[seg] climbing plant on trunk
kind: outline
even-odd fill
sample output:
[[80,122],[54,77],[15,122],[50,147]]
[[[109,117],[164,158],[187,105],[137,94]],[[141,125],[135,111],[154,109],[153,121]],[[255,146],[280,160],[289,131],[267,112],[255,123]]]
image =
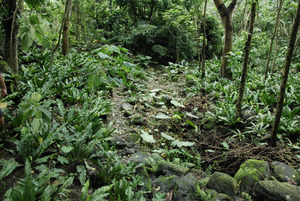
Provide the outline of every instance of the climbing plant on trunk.
[[291,33],[290,40],[286,56],[285,63],[285,67],[281,85],[280,90],[279,98],[278,99],[276,112],[275,119],[272,129],[271,137],[269,143],[269,145],[274,146],[276,146],[277,136],[281,115],[282,113],[283,105],[288,77],[289,72],[293,53],[300,22],[300,1],[298,1],[297,11],[293,25]]
[[251,43],[253,32],[255,19],[256,13],[256,5],[257,5],[256,1],[253,1],[252,4],[251,11],[250,26],[247,40],[245,44],[244,56],[243,67],[240,85],[239,90],[239,94],[238,99],[236,105],[236,116],[237,118],[241,118],[242,103],[245,87],[246,79],[247,77],[248,61],[250,50]]
[[233,37],[233,25],[232,21],[233,11],[236,5],[237,1],[238,0],[232,0],[229,6],[227,8],[225,5],[222,0],[214,0],[214,2],[217,8],[219,13],[222,20],[223,25],[225,33],[225,38],[223,50],[222,54],[221,71],[221,75],[222,77],[231,78],[232,76],[231,70],[227,68],[228,64],[227,55],[232,49]]

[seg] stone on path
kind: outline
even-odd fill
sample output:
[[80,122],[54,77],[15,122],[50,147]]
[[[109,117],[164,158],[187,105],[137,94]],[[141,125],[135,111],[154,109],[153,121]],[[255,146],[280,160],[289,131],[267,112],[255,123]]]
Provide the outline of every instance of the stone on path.
[[256,185],[256,190],[257,198],[266,199],[270,201],[299,201],[300,199],[300,187],[291,184],[286,182],[281,182],[274,180],[270,180],[266,181],[259,181]]
[[232,177],[224,173],[219,172],[215,172],[210,178],[208,182],[207,187],[215,190],[220,193],[223,193],[231,196],[235,196],[237,194],[238,190],[238,185],[235,179]]

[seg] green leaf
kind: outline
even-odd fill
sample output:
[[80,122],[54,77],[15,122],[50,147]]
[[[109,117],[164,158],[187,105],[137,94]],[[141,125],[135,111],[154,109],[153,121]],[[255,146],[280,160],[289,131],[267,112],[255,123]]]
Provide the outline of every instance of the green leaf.
[[31,24],[34,25],[35,25],[39,24],[39,17],[36,15],[31,15],[29,18]]
[[86,170],[84,166],[83,165],[79,165],[78,167],[77,165],[77,172],[80,173],[79,176],[79,180],[82,186],[84,183],[85,183],[87,175],[86,174]]
[[163,137],[168,140],[171,140],[172,141],[176,139],[172,137],[173,136],[168,135],[165,133],[161,133],[162,137]]
[[61,150],[65,153],[68,153],[74,149],[74,147],[72,147],[62,146]]
[[89,201],[91,197],[91,195],[88,195],[89,185],[89,183],[90,185],[89,180],[87,180],[83,187],[81,193],[82,191],[81,200],[82,201]]
[[31,125],[33,134],[34,133],[35,133],[41,130],[41,129],[43,125],[43,121],[44,120],[35,118],[32,122]]
[[172,142],[172,146],[176,146],[180,148],[183,147],[190,147],[194,145],[195,143],[196,142],[182,141],[176,140]]
[[32,45],[33,44],[33,40],[32,33],[30,32],[26,33],[21,39],[21,44],[24,51],[27,52]]
[[110,59],[112,58],[108,55],[101,52],[99,52],[98,55],[101,59]]
[[36,92],[35,92],[31,94],[31,99],[37,102],[39,102],[41,99],[42,98],[41,94],[40,94]]
[[64,157],[60,155],[57,157],[57,159],[62,165],[67,164],[69,164],[69,161]]
[[196,116],[191,113],[187,112],[186,111],[186,115],[192,118],[194,118],[198,119],[200,118]]
[[171,99],[171,104],[172,104],[177,107],[185,108],[185,106],[177,101],[173,99],[172,101]]
[[230,150],[228,149],[230,148],[227,142],[225,141],[221,143],[226,150]]
[[66,111],[63,103],[62,100],[58,99],[56,100],[59,111],[60,114],[63,115],[67,112]]
[[162,113],[158,113],[155,117],[157,119],[170,119],[172,118]]
[[9,159],[11,160],[6,161],[3,166],[0,172],[0,181],[4,178],[8,176],[9,174],[15,170],[15,168],[19,166],[19,162],[18,164],[14,159]]
[[156,141],[153,137],[153,136],[149,134],[150,133],[143,131],[145,130],[141,130],[142,134],[141,136],[143,140],[149,143],[155,143]]

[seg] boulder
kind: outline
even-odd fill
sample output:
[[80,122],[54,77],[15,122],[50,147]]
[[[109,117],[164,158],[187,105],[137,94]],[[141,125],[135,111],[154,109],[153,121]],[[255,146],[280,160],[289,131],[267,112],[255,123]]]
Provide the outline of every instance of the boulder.
[[175,181],[175,183],[174,196],[172,200],[175,201],[189,200],[190,201],[195,200],[195,195],[197,183],[197,180],[193,174],[187,174],[187,175],[180,177],[178,177]]
[[235,196],[237,194],[238,190],[238,185],[235,179],[228,175],[224,173],[219,172],[215,172],[210,178],[207,185],[208,188],[216,190],[219,193],[223,193],[231,196]]
[[136,113],[134,114],[129,117],[130,121],[131,124],[136,125],[142,124],[144,121],[144,119],[142,115],[138,113]]
[[269,163],[263,160],[249,159],[240,166],[240,168],[234,177],[239,184],[242,191],[250,192],[253,190],[255,183],[259,181],[269,177],[270,175],[270,170]]
[[256,196],[257,200],[261,200],[265,199],[271,201],[299,201],[300,199],[300,187],[291,184],[286,182],[281,182],[274,180],[270,180],[266,181],[261,181],[257,182],[256,187]]
[[272,174],[278,181],[285,182],[290,182],[295,184],[299,184],[300,182],[300,175],[296,170],[285,164],[284,163],[275,161],[276,162],[272,162],[271,165]]
[[169,162],[164,160],[160,162],[159,166],[159,170],[163,172],[166,175],[173,175],[182,176],[186,174],[190,169],[189,168],[178,165],[171,162]]
[[121,107],[124,111],[124,115],[127,116],[133,115],[134,111],[132,105],[128,103],[124,102],[126,103],[122,103]]

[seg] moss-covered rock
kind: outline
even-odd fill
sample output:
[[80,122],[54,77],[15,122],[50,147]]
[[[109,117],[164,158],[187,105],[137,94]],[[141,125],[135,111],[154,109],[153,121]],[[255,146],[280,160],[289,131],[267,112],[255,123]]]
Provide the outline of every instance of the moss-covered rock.
[[197,183],[197,180],[193,174],[187,174],[187,175],[180,177],[178,177],[178,179],[176,179],[174,192],[174,196],[173,200],[176,201],[176,200],[180,201],[185,200],[195,200],[196,195],[195,195]]
[[242,191],[252,191],[254,187],[255,183],[259,181],[269,177],[270,175],[270,170],[269,163],[262,160],[250,159],[243,163],[240,167],[240,168],[234,177],[239,184]]
[[255,189],[256,189],[256,196],[257,200],[264,200],[262,199],[273,201],[299,201],[300,199],[300,187],[291,184],[286,182],[279,182],[275,180],[270,180],[268,181],[261,181],[257,182]]
[[278,181],[285,182],[291,182],[299,184],[300,182],[300,175],[296,170],[285,164],[284,163],[275,161],[276,162],[272,162],[271,165],[272,174]]
[[163,172],[164,174],[169,175],[173,175],[182,176],[186,174],[190,169],[186,167],[181,166],[164,160],[159,164],[159,170]]
[[223,193],[232,196],[236,195],[238,191],[238,185],[235,179],[228,175],[224,173],[219,172],[215,172],[210,178],[208,182],[207,187],[215,190],[220,193]]
[[2,60],[0,60],[0,72],[3,73],[10,72],[11,70],[7,62]]

